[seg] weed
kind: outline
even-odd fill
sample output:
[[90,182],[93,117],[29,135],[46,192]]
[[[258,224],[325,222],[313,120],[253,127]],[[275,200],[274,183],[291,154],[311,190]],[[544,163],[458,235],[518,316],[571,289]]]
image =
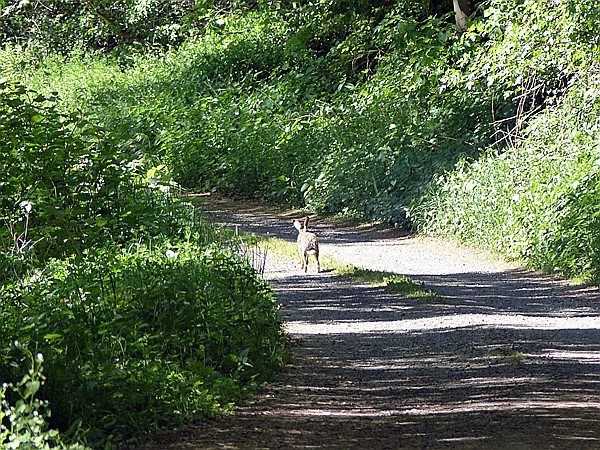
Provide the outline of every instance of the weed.
[[526,360],[526,356],[521,352],[515,350],[509,347],[505,347],[492,351],[488,352],[487,356],[492,358],[496,360],[497,362],[502,364],[517,365],[523,364]]
[[445,299],[437,293],[425,287],[424,283],[415,281],[405,276],[394,274],[389,272],[375,271],[356,267],[351,265],[344,264],[338,265],[337,272],[341,275],[360,282],[373,285],[384,286],[387,290],[404,296],[410,298],[425,302],[434,302],[439,303]]
[[[43,373],[43,367],[44,357],[42,353],[38,353],[34,356],[29,349],[18,342],[14,342],[15,347],[27,357],[29,364],[28,372],[17,383],[5,383],[0,386],[0,421],[3,425],[0,429],[0,444],[2,448],[11,449],[21,448],[44,449],[86,450],[83,445],[76,443],[68,445],[62,441],[58,430],[48,428],[47,420],[50,416],[49,403],[38,398],[38,394],[46,379]],[[12,400],[12,405],[8,400]]]

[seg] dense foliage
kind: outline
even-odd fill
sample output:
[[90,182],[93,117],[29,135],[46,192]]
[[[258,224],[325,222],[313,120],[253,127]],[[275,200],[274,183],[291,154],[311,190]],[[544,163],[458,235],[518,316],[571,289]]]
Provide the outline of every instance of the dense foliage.
[[142,247],[116,252],[96,251],[89,258],[53,260],[42,271],[33,273],[23,284],[7,286],[3,288],[0,333],[7,344],[2,350],[1,379],[9,379],[16,369],[23,353],[20,346],[26,346],[44,354],[47,380],[41,392],[51,403],[54,414],[49,422],[64,430],[73,426],[74,421],[81,421],[84,428],[94,425],[86,436],[89,443],[101,442],[105,436],[123,437],[147,428],[153,424],[167,424],[179,419],[214,414],[237,399],[244,383],[269,374],[264,371],[279,366],[281,355],[280,327],[270,293],[245,262],[216,247],[199,250],[190,244],[173,251],[155,243],[159,248]]
[[[23,444],[45,449],[53,442],[61,442],[54,429],[62,430],[69,439],[83,440],[91,446],[110,446],[112,441],[140,435],[143,431],[195,417],[203,417],[224,411],[248,389],[268,378],[284,362],[286,345],[272,292],[254,271],[235,237],[204,222],[195,209],[176,198],[176,187],[163,166],[150,167],[123,150],[110,133],[75,113],[66,115],[58,111],[59,98],[41,95],[18,83],[1,80],[0,85],[0,125],[1,153],[0,214],[0,379],[5,384],[2,389],[2,444],[12,448]],[[47,402],[54,414],[43,417]],[[40,377],[43,358],[46,377]],[[31,368],[31,354],[37,356]]]
[[[573,232],[563,233],[548,219],[549,211],[565,210],[561,196],[570,194],[551,178],[558,166],[571,165],[575,183],[586,174],[587,162],[580,166],[576,150],[561,150],[560,156],[550,156],[535,135],[570,136],[544,118],[557,114],[581,132],[580,125],[594,121],[594,113],[583,121],[579,115],[589,107],[565,99],[578,96],[595,97],[593,79],[597,69],[597,18],[595,2],[575,0],[557,2],[500,0],[479,5],[466,32],[460,35],[442,3],[427,21],[422,8],[408,9],[404,2],[358,3],[352,7],[343,2],[309,2],[295,9],[274,8],[216,15],[202,33],[170,52],[115,59],[72,59],[65,69],[62,58],[46,59],[50,74],[26,71],[32,87],[61,89],[71,109],[85,103],[89,115],[111,132],[115,146],[157,164],[166,164],[179,182],[189,189],[258,195],[330,212],[345,212],[469,240],[541,268],[598,279],[593,239],[584,245]],[[523,202],[520,212],[512,199],[522,198],[523,183],[495,172],[509,155],[519,155],[518,167],[537,166],[546,187],[531,186],[528,194],[542,202]],[[594,182],[585,182],[569,207],[570,221],[593,229],[596,208],[577,202],[595,198]],[[23,57],[8,55],[6,65],[16,67]],[[488,183],[492,177],[497,185],[473,190],[472,184]],[[547,192],[549,183],[552,195],[539,200],[537,190]],[[86,71],[84,88],[73,86]],[[487,180],[477,170],[486,161]],[[572,216],[585,211],[586,219]],[[476,205],[487,205],[475,213]]]
[[[18,382],[4,383],[0,386],[0,421],[3,425],[0,429],[0,441],[3,445],[2,449],[11,449],[22,448],[47,450],[51,448],[56,449],[83,450],[87,447],[77,443],[67,445],[62,441],[59,431],[55,429],[49,429],[46,421],[50,414],[47,401],[40,400],[36,395],[46,379],[43,373],[43,354],[39,353],[34,356],[29,351],[30,363],[27,373]],[[10,404],[7,399],[10,395],[14,401],[14,405]]]
[[[0,23],[0,42],[29,46],[44,54],[54,53],[69,54],[74,48],[87,51],[92,50],[109,51],[119,47],[124,48],[133,45],[156,46],[163,47],[179,43],[191,34],[201,30],[204,25],[210,21],[211,2],[184,0],[171,1],[161,0],[122,0],[118,1],[98,0],[47,0],[43,1],[15,0],[1,0],[0,5],[3,19]],[[231,4],[223,1],[222,8],[232,8]]]
[[[421,229],[433,233],[457,237],[497,251],[512,258],[523,260],[534,267],[600,283],[600,261],[598,250],[600,239],[599,219],[600,215],[598,165],[600,158],[597,133],[599,120],[598,109],[599,42],[600,17],[597,3],[589,1],[560,1],[550,5],[537,1],[507,2],[510,9],[500,9],[504,2],[486,11],[487,20],[477,26],[491,38],[485,45],[490,48],[472,63],[469,76],[474,80],[479,72],[491,86],[503,82],[509,100],[515,104],[514,125],[507,132],[499,133],[499,140],[480,159],[463,161],[438,180],[440,185],[431,190],[429,200],[419,205],[416,212]],[[497,32],[508,16],[512,19],[502,33]]]
[[[332,213],[346,213],[473,242],[535,267],[600,282],[600,185],[598,136],[600,7],[592,0],[489,0],[477,3],[464,31],[457,30],[450,1],[361,0],[249,1],[24,1],[0,0],[1,22],[0,81],[0,221],[0,276],[3,282],[2,331],[10,339],[0,355],[0,370],[16,386],[30,359],[11,342],[45,352],[48,381],[39,394],[53,396],[50,403],[74,412],[55,422],[62,430],[82,419],[82,430],[94,422],[89,441],[106,441],[109,434],[127,435],[174,417],[209,411],[228,403],[244,383],[267,374],[280,363],[283,343],[271,296],[239,258],[236,246],[211,229],[174,195],[179,188],[263,197]],[[89,406],[102,382],[112,395]],[[140,380],[164,384],[149,397]],[[123,421],[111,423],[121,408],[136,412]],[[63,396],[65,388],[81,393],[81,402]],[[184,338],[168,326],[171,322],[186,332]],[[129,395],[115,387],[124,382]]]

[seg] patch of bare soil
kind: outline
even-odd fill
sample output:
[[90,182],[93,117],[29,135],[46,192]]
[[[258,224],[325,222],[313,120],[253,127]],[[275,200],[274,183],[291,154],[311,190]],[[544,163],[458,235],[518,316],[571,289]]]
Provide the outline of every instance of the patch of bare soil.
[[[324,252],[363,267],[400,273],[422,281],[445,297],[443,301],[429,303],[392,294],[382,288],[351,283],[331,273],[316,274],[311,264],[307,276],[299,270],[299,262],[267,257],[267,271],[282,304],[282,316],[295,343],[293,362],[269,385],[230,416],[194,425],[184,432],[174,432],[142,448],[149,449],[297,449],[304,448],[357,449],[448,448],[481,449],[600,449],[600,296],[597,288],[585,287],[503,263],[486,254],[440,240],[410,237],[394,230],[372,227],[350,227],[318,219],[311,230],[319,234]],[[253,202],[234,202],[208,196],[204,206],[220,222],[251,231],[295,240],[291,219],[302,215],[297,211],[281,211]]]

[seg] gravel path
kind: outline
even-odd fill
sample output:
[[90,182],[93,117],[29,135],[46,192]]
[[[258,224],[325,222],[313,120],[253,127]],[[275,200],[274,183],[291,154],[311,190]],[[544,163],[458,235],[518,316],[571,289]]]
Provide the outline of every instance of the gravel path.
[[[373,227],[349,227],[318,220],[312,227],[322,241],[322,252],[358,266],[402,274],[421,281],[444,297],[440,301],[424,302],[395,295],[382,288],[351,283],[331,273],[316,274],[312,264],[307,275],[300,272],[298,262],[267,256],[267,275],[278,293],[287,330],[295,342],[293,361],[276,381],[230,416],[196,426],[184,433],[174,433],[147,449],[298,448],[365,449],[437,448],[510,449],[600,449],[600,294],[597,288],[584,287],[507,264],[484,253],[435,239],[407,237],[396,231]],[[296,240],[291,221],[299,212],[277,210],[249,202],[232,202],[208,197],[205,204],[218,221],[249,231]]]

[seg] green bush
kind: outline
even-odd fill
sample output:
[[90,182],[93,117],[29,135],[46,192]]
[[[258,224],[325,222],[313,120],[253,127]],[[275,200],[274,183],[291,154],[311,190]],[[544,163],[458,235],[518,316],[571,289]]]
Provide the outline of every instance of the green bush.
[[55,101],[15,83],[0,81],[0,136],[3,140],[0,193],[2,227],[0,235],[0,379],[18,385],[18,375],[28,370],[29,359],[21,353],[21,345],[46,356],[47,383],[39,391],[42,401],[51,401],[54,414],[48,422],[62,432],[81,431],[90,446],[110,446],[112,441],[141,436],[144,431],[196,417],[205,417],[225,410],[248,389],[270,376],[285,359],[286,343],[271,292],[246,261],[235,239],[203,221],[196,209],[176,198],[177,189],[164,165],[149,168],[116,136],[74,114],[61,113]]
[[149,183],[160,184],[161,172],[157,169],[144,173],[131,157],[114,149],[109,138],[96,126],[78,116],[61,114],[57,111],[55,98],[47,98],[18,84],[3,80],[0,84],[0,139],[4,143],[0,150],[2,161],[0,168],[0,220],[4,225],[0,232],[0,251],[16,254],[32,253],[38,258],[77,253],[108,240],[123,243],[145,230],[151,235],[170,227],[156,221],[156,217],[167,218],[168,214],[156,215],[156,208],[161,202],[161,191],[147,187]]
[[52,404],[53,415],[49,422],[63,431],[78,423],[87,431],[88,442],[95,445],[105,439],[129,437],[156,426],[213,414],[229,407],[245,388],[263,380],[281,366],[285,347],[285,340],[273,297],[264,282],[258,280],[246,261],[218,247],[199,249],[191,242],[175,248],[168,245],[139,246],[126,251],[93,250],[83,259],[54,260],[20,284],[4,285],[1,292],[0,329],[3,345],[0,351],[0,379],[11,379],[17,365],[27,364],[11,343],[17,342],[44,354],[47,382],[39,393]]
[[598,110],[599,103],[597,82],[593,81],[590,85],[572,89],[560,106],[539,115],[530,122],[523,139],[517,146],[501,153],[492,151],[488,156],[476,162],[463,165],[440,180],[440,187],[415,215],[420,217],[422,231],[451,236],[478,244],[514,259],[522,260],[533,267],[562,273],[571,277],[580,277],[593,282],[600,280],[600,267],[597,246],[600,238],[598,223],[599,212],[597,203],[600,193],[598,160],[600,155],[595,136],[599,121]]
[[495,89],[503,89],[507,98],[515,97],[514,110],[494,124],[497,142],[481,159],[465,159],[439,179],[428,200],[414,208],[412,212],[422,231],[450,236],[475,243],[536,268],[596,282],[600,279],[600,265],[597,250],[598,238],[598,149],[595,137],[598,121],[598,87],[597,78],[598,38],[591,30],[600,29],[597,14],[591,14],[597,3],[581,0],[560,2],[551,7],[542,2],[532,0],[524,2],[496,1],[484,12],[486,17],[471,30],[488,38],[483,51],[475,52],[464,76],[475,86],[484,82]]

